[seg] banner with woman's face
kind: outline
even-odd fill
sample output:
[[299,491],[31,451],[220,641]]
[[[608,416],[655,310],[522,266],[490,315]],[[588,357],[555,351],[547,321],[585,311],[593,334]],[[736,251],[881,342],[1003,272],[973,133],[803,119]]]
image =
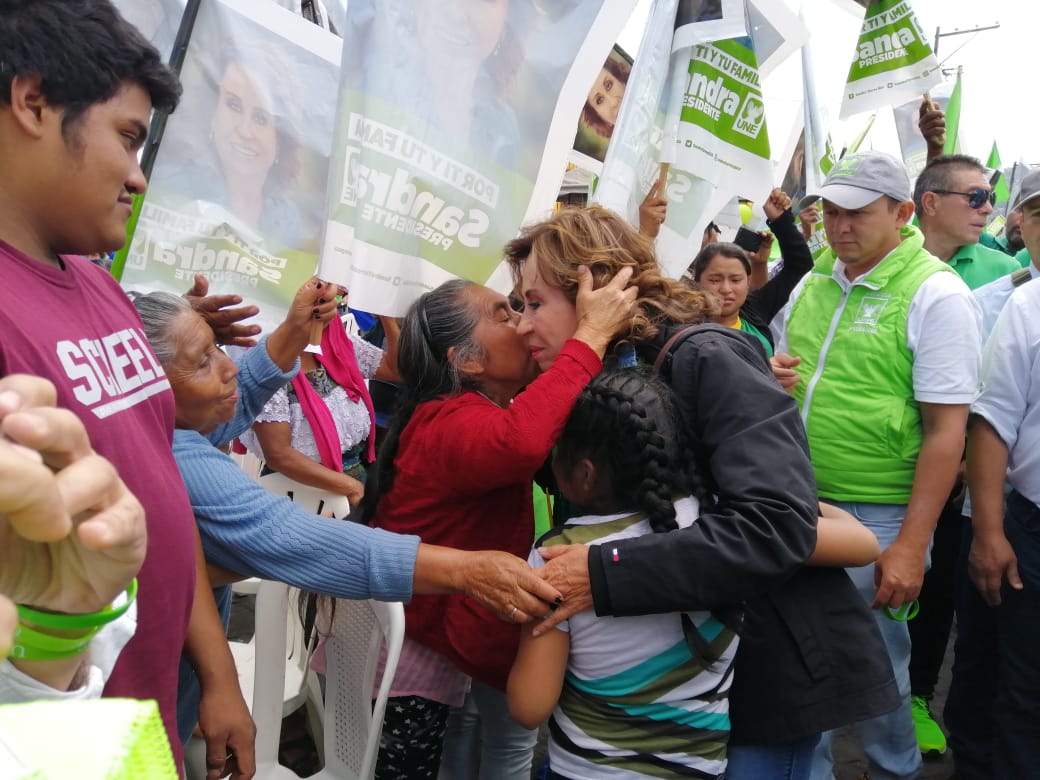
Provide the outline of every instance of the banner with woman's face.
[[115,6],[124,18],[137,27],[147,40],[158,49],[163,61],[169,62],[172,50],[188,0],[112,0]]
[[237,293],[261,308],[261,325],[278,323],[298,286],[314,273],[324,217],[324,192],[330,155],[341,43],[338,38],[274,3],[255,4],[246,0],[202,0],[181,73],[185,94],[177,110],[168,119],[121,279],[127,289],[182,291],[189,287],[196,272],[208,276],[212,293]]
[[407,0],[350,0],[347,13],[334,159],[329,181],[329,210],[320,272],[324,277],[350,286],[352,299],[361,307],[387,314],[402,314],[415,297],[456,275],[485,283],[500,264],[502,248],[528,216],[552,209],[573,138],[575,123],[596,72],[634,5],[634,0],[448,0],[414,3]]

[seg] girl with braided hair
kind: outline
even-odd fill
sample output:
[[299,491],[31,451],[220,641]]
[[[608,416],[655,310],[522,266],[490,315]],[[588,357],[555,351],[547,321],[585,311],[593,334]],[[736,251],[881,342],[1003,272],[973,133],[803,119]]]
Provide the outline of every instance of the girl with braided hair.
[[[529,728],[538,725],[551,710],[549,754],[552,777],[578,778],[598,776],[609,767],[611,777],[722,776],[726,766],[726,743],[729,729],[728,693],[738,636],[724,619],[705,610],[618,618],[601,618],[586,610],[535,640],[526,629],[509,679],[508,696],[512,716]],[[614,370],[598,375],[579,396],[557,446],[552,469],[559,488],[569,502],[587,508],[591,514],[574,518],[542,537],[539,546],[594,543],[607,545],[648,534],[663,534],[692,525],[710,498],[690,456],[672,394],[666,385],[635,370]],[[544,565],[536,548],[529,560],[532,566]]]

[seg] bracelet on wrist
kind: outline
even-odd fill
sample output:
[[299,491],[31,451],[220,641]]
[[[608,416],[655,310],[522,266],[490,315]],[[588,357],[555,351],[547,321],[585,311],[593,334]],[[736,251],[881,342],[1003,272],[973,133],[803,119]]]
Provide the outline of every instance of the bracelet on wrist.
[[15,638],[9,657],[17,660],[40,661],[60,660],[77,655],[87,650],[93,637],[101,630],[101,626],[94,627],[85,634],[74,637],[60,637],[38,631],[21,623],[16,629]]
[[17,610],[20,621],[42,628],[66,630],[99,628],[117,619],[125,614],[136,597],[138,589],[137,579],[133,578],[124,593],[111,604],[96,612],[84,614],[71,614],[44,612],[22,605],[17,605]]

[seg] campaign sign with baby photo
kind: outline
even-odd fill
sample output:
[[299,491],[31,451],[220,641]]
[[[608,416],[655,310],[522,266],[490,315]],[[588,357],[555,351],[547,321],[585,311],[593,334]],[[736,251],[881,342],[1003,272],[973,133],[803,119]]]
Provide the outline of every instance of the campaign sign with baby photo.
[[162,290],[179,294],[191,287],[195,273],[208,277],[211,293],[235,293],[261,308],[259,323],[265,330],[281,321],[296,290],[316,269],[325,209],[324,194],[331,149],[341,42],[337,37],[274,3],[255,4],[246,0],[202,0],[180,74],[185,91],[180,105],[168,119],[129,249],[121,280],[125,288],[140,291]]
[[485,284],[500,265],[502,249],[526,219],[548,213],[555,201],[579,113],[595,77],[634,4],[633,0],[565,0],[549,3],[532,0],[450,0],[416,3],[399,0],[350,0],[346,22],[334,152],[328,187],[328,216],[319,272],[323,278],[350,286],[352,299],[363,309],[400,316],[418,296],[450,278],[463,277]]

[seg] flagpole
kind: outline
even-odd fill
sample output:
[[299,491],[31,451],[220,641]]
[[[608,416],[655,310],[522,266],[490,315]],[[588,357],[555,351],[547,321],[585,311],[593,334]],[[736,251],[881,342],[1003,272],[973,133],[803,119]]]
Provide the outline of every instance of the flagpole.
[[[182,17],[170,56],[169,66],[176,74],[180,73],[201,2],[201,0],[189,0]],[[165,110],[154,110],[152,117],[148,137],[141,158],[141,168],[146,180],[150,179],[160,143],[163,137],[169,112]],[[144,199],[143,195],[133,196],[132,212],[126,227],[127,240],[125,244],[115,255],[110,271],[115,280],[121,280],[131,241],[137,225]]]

